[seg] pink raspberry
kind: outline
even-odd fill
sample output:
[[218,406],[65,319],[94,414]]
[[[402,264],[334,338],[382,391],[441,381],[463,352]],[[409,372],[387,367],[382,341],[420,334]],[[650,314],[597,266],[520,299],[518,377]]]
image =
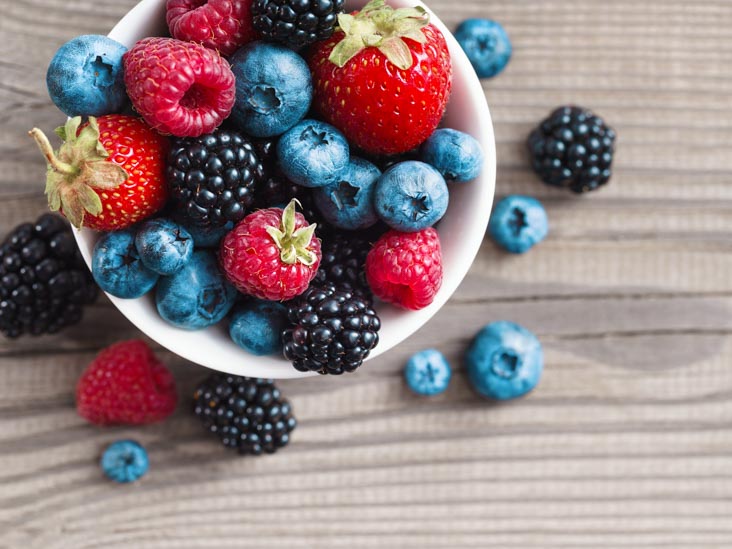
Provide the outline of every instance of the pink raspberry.
[[216,52],[195,43],[168,38],[152,37],[137,42],[123,57],[127,91],[135,109],[149,125],[164,134],[170,134],[180,137],[194,137],[213,132],[230,113],[235,100],[235,78],[227,61]]
[[437,231],[431,227],[414,233],[404,233],[392,230],[383,235],[373,246],[366,259],[366,279],[375,296],[382,300],[407,309],[417,310],[422,309],[431,304],[441,286],[443,275],[441,248]]
[[172,36],[177,39],[199,43],[206,47],[217,50],[223,55],[230,55],[241,46],[256,39],[257,35],[253,27],[253,18],[251,12],[252,2],[241,0],[168,0],[166,6],[166,20]]

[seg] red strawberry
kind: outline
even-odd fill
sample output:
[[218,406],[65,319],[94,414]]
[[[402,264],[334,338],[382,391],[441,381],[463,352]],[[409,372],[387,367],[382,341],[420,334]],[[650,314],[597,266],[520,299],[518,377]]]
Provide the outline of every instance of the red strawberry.
[[227,279],[241,292],[265,300],[286,301],[304,292],[316,274],[321,260],[321,242],[314,234],[316,225],[309,225],[303,215],[295,211],[296,200],[292,200],[285,209],[273,208],[256,211],[245,218],[222,240],[220,251],[220,262]]
[[448,49],[443,35],[436,27],[428,23],[428,14],[420,7],[393,10],[383,0],[372,0],[359,14],[339,15],[339,30],[328,40],[315,45],[308,56],[314,82],[314,105],[326,121],[339,128],[351,142],[369,153],[387,155],[407,152],[424,142],[436,129],[444,113],[451,90],[452,68]]
[[163,363],[159,361],[144,341],[138,340],[131,340],[117,343],[102,350],[84,372],[78,382],[76,390],[76,405],[78,414],[89,422],[99,425],[140,425],[161,421],[173,413],[177,402],[177,396],[174,379]]
[[227,61],[216,52],[199,44],[169,38],[151,37],[139,41],[123,55],[126,89],[135,109],[152,127],[165,134],[170,134],[180,137],[194,137],[213,132],[230,113],[235,101],[235,78]]
[[172,35],[175,39],[200,43],[206,47],[217,50],[224,55],[230,55],[240,47],[256,38],[251,11],[252,5],[251,1],[231,0],[167,0],[166,9],[166,20]]
[[167,140],[137,118],[124,115],[107,115],[96,118],[90,116],[87,124],[81,125],[81,117],[72,118],[55,132],[65,141],[56,153],[41,130],[34,128],[30,133],[47,159],[48,166],[46,192],[50,209],[62,212],[74,226],[106,231],[123,229],[158,212],[167,201],[168,191],[165,175],[165,160],[169,145]]
[[413,233],[403,233],[393,230],[386,233],[374,244],[366,259],[366,279],[375,296],[385,301],[407,309],[417,310],[422,309],[431,304],[441,285],[443,276],[441,249],[438,233],[432,227]]

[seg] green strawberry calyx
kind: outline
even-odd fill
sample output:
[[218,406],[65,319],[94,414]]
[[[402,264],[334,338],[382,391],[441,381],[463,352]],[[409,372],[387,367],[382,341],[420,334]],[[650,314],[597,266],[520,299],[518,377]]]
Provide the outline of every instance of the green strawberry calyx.
[[266,230],[277,246],[280,251],[280,257],[283,263],[291,265],[299,262],[307,266],[313,266],[318,260],[317,255],[310,247],[317,224],[312,224],[296,229],[296,205],[301,205],[297,199],[292,199],[284,209],[279,227],[269,226]]
[[61,210],[74,227],[81,228],[86,214],[96,216],[102,213],[103,208],[101,200],[95,189],[111,191],[119,187],[128,177],[127,172],[120,166],[109,161],[109,154],[100,141],[100,132],[96,118],[89,116],[88,123],[80,129],[82,118],[77,116],[68,120],[65,125],[56,129],[55,133],[64,141],[59,149],[55,151],[44,133],[39,128],[34,128],[28,133],[34,139],[46,159],[48,165],[45,192],[51,212]]
[[345,33],[345,37],[333,48],[329,60],[340,68],[344,67],[350,60],[367,47],[374,47],[384,54],[390,62],[400,69],[407,70],[414,64],[412,54],[404,38],[423,44],[428,40],[421,29],[429,24],[429,15],[425,9],[420,7],[394,9],[386,4],[384,0],[372,0],[356,15],[346,14],[338,14],[338,29]]

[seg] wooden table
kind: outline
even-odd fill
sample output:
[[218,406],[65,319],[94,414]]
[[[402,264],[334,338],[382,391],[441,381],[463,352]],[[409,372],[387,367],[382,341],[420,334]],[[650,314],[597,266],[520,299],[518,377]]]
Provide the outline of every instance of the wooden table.
[[[732,547],[732,80],[732,2],[725,0],[512,0],[433,0],[430,5],[452,27],[467,16],[491,16],[506,25],[516,51],[506,73],[484,83],[498,138],[498,195],[525,193],[543,200],[551,220],[551,238],[525,257],[509,257],[487,241],[465,283],[443,311],[416,336],[353,376],[281,383],[301,421],[290,447],[274,456],[254,460],[230,454],[203,434],[184,397],[178,413],[162,426],[98,430],[76,417],[72,394],[78,374],[102,346],[140,334],[104,299],[89,312],[85,323],[61,336],[0,342],[0,547],[7,548],[329,548],[548,548],[683,547],[704,549]],[[1,0],[0,21],[0,151],[1,233],[43,211],[43,162],[25,133],[34,123],[48,131],[63,120],[45,95],[44,70],[57,46],[77,34],[106,32],[135,0]],[[592,107],[617,128],[620,138],[614,179],[606,190],[578,199],[542,186],[528,170],[522,141],[532,126],[553,107],[569,101]],[[469,390],[459,358],[469,339],[484,323],[512,319],[536,332],[545,346],[547,369],[539,389],[523,401],[500,405],[484,402]],[[452,358],[458,371],[448,394],[430,401],[411,396],[401,378],[405,357],[427,345],[435,345]],[[105,443],[132,436],[148,447],[152,462],[151,474],[133,486],[116,486],[103,479],[96,460]],[[206,371],[164,352],[186,396]]]

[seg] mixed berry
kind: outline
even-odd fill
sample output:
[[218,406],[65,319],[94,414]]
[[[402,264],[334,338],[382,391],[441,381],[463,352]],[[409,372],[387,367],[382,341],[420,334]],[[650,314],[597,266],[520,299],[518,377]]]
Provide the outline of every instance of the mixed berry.
[[[93,251],[92,275],[101,288],[117,298],[132,299],[153,292],[159,315],[173,326],[188,330],[206,329],[228,318],[231,339],[251,354],[282,353],[298,370],[337,374],[356,370],[377,344],[381,324],[375,299],[414,311],[430,306],[441,286],[443,269],[439,233],[433,228],[447,212],[450,183],[465,183],[479,176],[483,162],[483,150],[475,138],[450,128],[439,129],[452,88],[452,64],[444,36],[421,7],[394,9],[381,0],[372,0],[359,11],[346,15],[343,0],[251,0],[202,4],[191,0],[168,0],[166,19],[172,37],[146,37],[128,49],[106,37],[80,37],[59,50],[47,75],[53,100],[71,119],[59,133],[65,142],[57,152],[39,129],[32,132],[49,164],[48,204],[77,226],[103,231]],[[85,56],[92,60],[71,85],[63,69]],[[120,113],[128,99],[138,117]]]

